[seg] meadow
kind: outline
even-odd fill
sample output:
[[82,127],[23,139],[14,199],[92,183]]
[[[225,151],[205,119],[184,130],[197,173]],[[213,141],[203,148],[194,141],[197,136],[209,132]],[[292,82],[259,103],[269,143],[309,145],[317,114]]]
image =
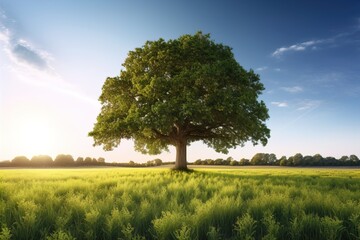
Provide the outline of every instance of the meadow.
[[179,172],[161,168],[146,168],[142,169],[124,168],[49,169],[16,169],[0,170],[0,239],[45,239],[49,240],[64,239],[224,239],[360,239],[360,169],[273,168],[237,168],[209,169],[197,168],[192,172]]

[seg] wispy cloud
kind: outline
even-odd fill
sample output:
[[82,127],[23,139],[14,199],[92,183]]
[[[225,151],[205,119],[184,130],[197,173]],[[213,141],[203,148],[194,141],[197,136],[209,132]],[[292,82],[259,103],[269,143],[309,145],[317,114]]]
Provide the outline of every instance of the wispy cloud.
[[3,28],[0,24],[0,43],[2,43],[6,45],[9,45],[10,43],[10,34],[9,30],[4,27]]
[[293,87],[281,87],[282,90],[290,93],[295,93],[302,92],[303,90],[303,88],[299,86],[295,86]]
[[323,43],[327,40],[310,40],[312,41],[308,41],[296,44],[286,47],[281,47],[275,50],[272,54],[273,57],[279,57],[283,55],[284,53],[288,52],[305,51],[306,49],[313,48],[313,49],[317,47],[315,46]]
[[41,49],[35,48],[34,45],[24,39],[14,37],[13,30],[6,26],[7,18],[5,14],[1,12],[0,17],[0,44],[2,45],[2,49],[8,57],[13,65],[30,68],[42,71],[54,71],[51,65],[51,59],[50,54],[45,51]]
[[19,40],[12,48],[10,52],[10,53],[14,59],[14,60],[27,65],[31,65],[31,66],[40,70],[49,70],[51,69],[48,57],[48,53],[36,49],[31,46],[27,41],[23,40]]
[[305,99],[298,103],[297,110],[302,111],[309,110],[313,110],[317,108],[321,105],[322,101],[318,100]]
[[262,66],[255,69],[255,70],[259,72],[268,71],[280,72],[283,71],[279,68],[274,68],[266,66]]
[[280,102],[274,101],[276,102],[271,102],[271,104],[276,106],[279,107],[288,107],[288,103],[286,102]]
[[24,39],[14,37],[14,30],[6,26],[6,22],[9,21],[5,13],[0,10],[0,51],[4,52],[8,59],[9,66],[6,67],[21,80],[34,85],[46,87],[53,90],[70,95],[79,99],[90,103],[97,106],[97,101],[88,97],[80,91],[72,84],[62,78],[60,73],[58,73],[52,64],[54,60],[48,52],[40,48],[35,47],[32,43]]
[[259,67],[254,70],[258,71],[264,71],[268,69],[268,67],[266,66],[261,66],[263,67]]
[[358,42],[358,34],[360,31],[360,21],[358,18],[358,22],[356,26],[351,30],[347,32],[343,32],[339,34],[326,38],[306,41],[298,43],[288,46],[281,47],[276,49],[272,54],[273,57],[277,57],[278,58],[282,56],[287,53],[294,52],[299,52],[309,50],[315,50],[321,47],[330,46],[334,45],[337,46],[344,44],[348,44],[352,42]]

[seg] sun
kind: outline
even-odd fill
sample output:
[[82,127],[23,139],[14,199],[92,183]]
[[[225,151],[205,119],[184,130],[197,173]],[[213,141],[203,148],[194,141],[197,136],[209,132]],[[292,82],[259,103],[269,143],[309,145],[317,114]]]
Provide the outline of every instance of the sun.
[[11,129],[13,144],[13,146],[19,154],[26,155],[30,157],[41,154],[50,154],[53,152],[54,144],[54,130],[51,126],[49,122],[46,118],[42,116],[27,116],[26,118],[18,119],[13,124],[13,128]]

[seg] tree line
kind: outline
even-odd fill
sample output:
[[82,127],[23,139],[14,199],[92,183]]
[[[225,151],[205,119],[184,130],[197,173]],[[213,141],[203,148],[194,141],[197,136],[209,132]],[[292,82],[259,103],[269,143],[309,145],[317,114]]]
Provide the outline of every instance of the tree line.
[[[308,155],[303,156],[301,152],[289,157],[283,156],[278,159],[274,153],[257,153],[250,159],[243,158],[239,160],[229,157],[226,159],[219,158],[215,159],[200,159],[188,164],[191,165],[216,165],[239,166],[249,166],[253,165],[266,166],[360,166],[360,159],[355,155],[343,156],[339,159],[332,157],[322,157],[319,153],[312,156]],[[6,161],[0,162],[0,167],[70,167],[93,166],[133,167],[147,167],[176,164],[174,162],[165,162],[158,158],[143,163],[139,163],[132,161],[125,163],[115,162],[111,163],[105,162],[104,158],[79,157],[75,160],[71,155],[63,154],[58,154],[54,160],[49,155],[39,155],[35,156],[30,159],[24,156],[18,156],[10,161]]]
[[34,156],[30,159],[25,156],[17,156],[10,161],[4,161],[0,162],[0,167],[72,167],[95,166],[101,166],[124,167],[147,167],[165,165],[170,164],[174,164],[174,162],[163,162],[161,159],[157,158],[153,160],[150,160],[144,163],[137,163],[133,161],[129,161],[128,163],[123,163],[115,162],[111,163],[105,162],[105,159],[101,157],[97,158],[85,157],[79,157],[75,160],[72,155],[66,154],[59,154],[53,159],[47,155],[38,155]]
[[83,158],[84,157],[79,157],[75,160],[72,155],[66,154],[59,154],[54,159],[47,155],[38,155],[34,156],[30,159],[25,156],[17,156],[10,161],[6,161],[0,162],[0,167],[63,167],[84,166],[103,166],[106,164],[104,158],[100,157],[96,159],[96,158],[87,157]]
[[196,160],[193,164],[196,165],[218,165],[241,166],[253,165],[284,166],[360,166],[360,160],[356,155],[344,156],[338,159],[333,157],[324,157],[319,154],[316,154],[312,156],[308,155],[303,156],[301,153],[298,153],[293,156],[288,157],[284,156],[277,158],[275,154],[263,153],[257,153],[250,159],[243,158],[238,161],[230,157],[226,159],[219,158],[214,160],[210,159],[201,160],[201,159]]

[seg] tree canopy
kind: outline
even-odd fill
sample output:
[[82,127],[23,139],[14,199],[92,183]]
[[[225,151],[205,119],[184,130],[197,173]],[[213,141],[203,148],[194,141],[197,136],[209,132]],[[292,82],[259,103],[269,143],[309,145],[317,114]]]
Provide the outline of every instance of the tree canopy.
[[103,86],[101,95],[99,99],[102,105],[101,110],[93,129],[89,134],[94,140],[94,145],[103,145],[104,150],[111,150],[120,144],[121,139],[134,139],[135,149],[143,153],[158,154],[172,145],[176,147],[176,169],[187,169],[186,156],[186,146],[192,142],[201,140],[207,145],[222,153],[227,153],[229,148],[234,148],[251,140],[254,145],[260,143],[265,145],[270,135],[270,131],[264,123],[269,118],[268,111],[263,101],[259,101],[258,97],[264,89],[259,77],[253,70],[246,71],[236,60],[230,47],[216,43],[207,35],[198,32],[194,35],[183,35],[177,39],[165,41],[163,38],[156,41],[147,41],[144,46],[129,52],[119,76],[108,77]]

